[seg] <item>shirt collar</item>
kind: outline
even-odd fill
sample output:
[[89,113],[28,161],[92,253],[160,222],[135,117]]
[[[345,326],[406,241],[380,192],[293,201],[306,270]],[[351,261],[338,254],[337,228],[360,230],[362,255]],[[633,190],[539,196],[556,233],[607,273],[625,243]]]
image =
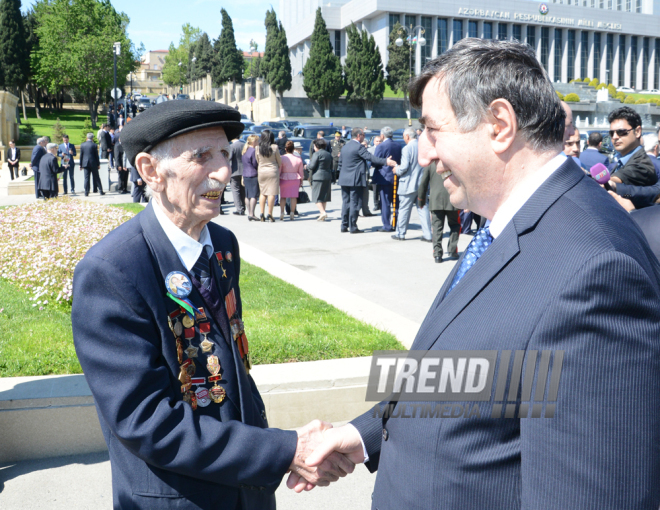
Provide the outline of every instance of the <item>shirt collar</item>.
[[619,161],[624,165],[626,164],[635,153],[643,148],[641,145],[635,149],[631,152],[626,155],[627,156],[622,156],[617,151],[617,155],[618,161]]
[[515,215],[530,198],[539,187],[566,161],[567,157],[563,152],[555,157],[535,172],[529,175],[514,188],[510,195],[497,211],[491,220],[487,222],[491,235],[494,239],[498,237]]
[[190,272],[199,258],[203,248],[206,248],[206,253],[209,259],[213,252],[213,247],[208,229],[206,225],[202,229],[199,242],[193,239],[179,228],[168,218],[159,202],[156,199],[152,200],[154,212],[157,219],[174,248],[182,263]]

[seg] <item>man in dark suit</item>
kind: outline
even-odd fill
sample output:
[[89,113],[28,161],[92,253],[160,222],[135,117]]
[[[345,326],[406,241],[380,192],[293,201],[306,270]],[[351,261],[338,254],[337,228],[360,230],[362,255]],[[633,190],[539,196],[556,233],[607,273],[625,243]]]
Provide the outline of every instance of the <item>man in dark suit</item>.
[[130,179],[133,184],[132,197],[134,203],[144,203],[148,202],[145,192],[146,185],[137,171],[134,167],[129,164],[128,168],[130,172]]
[[115,138],[114,151],[114,159],[118,173],[119,181],[118,191],[122,194],[128,194],[128,182],[129,172],[125,163],[125,153],[124,148],[121,142],[121,133],[118,133]]
[[610,124],[610,134],[614,146],[617,151],[616,159],[609,167],[612,176],[612,180],[626,184],[641,186],[647,186],[655,184],[659,181],[653,164],[646,154],[641,144],[642,128],[642,123],[640,115],[630,107],[624,106],[611,112],[608,117]]
[[59,189],[59,183],[58,174],[61,173],[61,169],[57,161],[58,145],[54,143],[48,143],[46,148],[47,153],[40,159],[39,168],[39,173],[40,177],[39,182],[39,189],[42,195],[46,199],[53,198],[57,198]]
[[278,137],[276,141],[276,143],[278,147],[280,155],[284,155],[286,151],[285,152],[285,147],[288,140],[287,136],[285,131],[280,131]]
[[587,147],[584,151],[580,153],[579,158],[583,165],[588,171],[593,166],[598,163],[608,166],[609,164],[609,160],[607,156],[599,151],[602,145],[602,135],[598,132],[592,132],[589,136],[587,142]]
[[113,142],[111,136],[109,132],[109,128],[108,124],[104,124],[100,132],[99,143],[100,151],[99,155],[101,159],[108,159],[109,167],[112,167],[112,156],[114,149]]
[[125,127],[121,138],[128,158],[155,195],[143,212],[114,230],[91,249],[75,269],[72,320],[75,349],[93,395],[111,461],[114,508],[274,510],[274,493],[286,471],[292,470],[323,486],[352,470],[352,464],[339,454],[322,469],[307,468],[304,461],[329,425],[317,421],[294,432],[268,428],[264,405],[250,373],[248,342],[242,320],[239,243],[232,232],[210,221],[219,215],[221,192],[229,181],[230,169],[225,155],[230,139],[238,136],[243,129],[239,112],[227,106],[205,101],[166,101],[148,109]]
[[31,167],[33,171],[34,178],[35,184],[35,195],[37,199],[43,198],[40,191],[39,184],[39,167],[41,159],[46,153],[45,147],[49,141],[49,137],[42,137],[37,140],[37,145],[33,149],[31,157]]
[[339,178],[338,182],[342,190],[342,219],[341,232],[362,233],[357,227],[358,214],[362,206],[363,193],[366,185],[368,163],[391,167],[397,164],[392,158],[382,158],[371,154],[362,144],[364,137],[364,132],[359,128],[354,128],[352,132],[352,138],[342,149],[338,165]]
[[75,186],[74,173],[75,163],[74,158],[77,154],[76,150],[74,145],[69,143],[69,136],[65,134],[63,136],[63,143],[58,146],[58,157],[62,158],[61,166],[63,174],[63,194],[68,194],[68,187],[67,180],[70,179],[71,185],[71,193],[75,194]]
[[631,216],[639,226],[647,239],[652,250],[656,257],[660,260],[660,205],[656,204],[655,206],[631,212]]
[[[233,214],[238,215],[245,215],[245,188],[242,183],[243,173],[242,154],[245,143],[238,138],[237,138],[231,142],[229,149],[229,159],[231,166],[231,178],[230,182],[235,210]],[[279,132],[281,137],[283,132]]]
[[[393,230],[391,215],[391,205],[396,198],[393,191],[394,175],[392,169],[386,165],[374,164],[374,170],[372,179],[372,183],[377,185],[380,193],[381,212],[382,228],[378,231],[385,232],[392,232]],[[392,140],[393,132],[390,127],[386,127],[381,130],[381,136],[383,140],[376,148],[374,152],[375,156],[382,159],[386,159],[390,157],[395,161],[397,165],[401,165],[401,153],[402,149],[400,145]]]
[[[392,395],[391,412],[370,411],[347,425],[324,432],[325,444],[307,460],[313,466],[332,450],[344,451],[355,461],[365,460],[370,471],[378,470],[372,501],[372,509],[425,509],[498,510],[541,509],[657,510],[660,505],[660,406],[660,265],[631,217],[571,160],[561,153],[565,114],[550,81],[531,48],[515,41],[464,39],[427,65],[409,87],[412,106],[421,110],[424,132],[419,144],[419,163],[425,166],[435,161],[454,207],[471,209],[490,221],[478,232],[443,285],[411,347],[435,362],[458,350],[471,359],[491,351],[493,375],[499,357],[497,380],[477,404],[460,362],[442,362],[443,369],[420,362],[421,373],[414,370],[399,393],[410,402]],[[414,415],[415,406],[429,400],[427,379],[431,377],[431,393],[451,402],[451,416]],[[294,474],[287,484],[297,490],[311,488]],[[455,414],[455,406],[473,410],[472,416]],[[458,382],[437,383],[459,375]],[[546,382],[553,371],[556,384]]]
[[93,142],[93,133],[88,133],[86,136],[86,141],[81,145],[80,166],[84,171],[84,188],[85,196],[89,196],[90,186],[90,174],[94,183],[94,187],[99,190],[100,195],[104,195],[103,189],[98,172],[100,164],[99,154],[97,145]]
[[10,172],[11,180],[14,180],[14,173],[18,179],[19,175],[20,150],[15,144],[14,140],[9,140],[9,149],[7,155],[8,166]]

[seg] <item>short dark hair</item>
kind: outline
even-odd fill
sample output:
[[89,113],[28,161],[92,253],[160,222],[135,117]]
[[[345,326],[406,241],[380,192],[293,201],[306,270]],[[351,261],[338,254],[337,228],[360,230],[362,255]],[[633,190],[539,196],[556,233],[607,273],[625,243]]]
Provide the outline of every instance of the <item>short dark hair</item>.
[[69,135],[67,134],[63,134],[62,137],[64,140],[65,138],[68,139],[69,137]]
[[603,138],[600,132],[591,132],[593,133],[589,134],[588,141],[588,145],[592,147],[598,147],[598,146],[602,141]]
[[327,143],[325,139],[321,138],[322,139],[315,139],[313,142],[314,146],[319,150],[325,149],[327,147]]
[[608,116],[608,122],[611,123],[615,120],[620,120],[618,119],[626,120],[633,129],[637,127],[642,125],[642,120],[640,115],[636,111],[629,107],[623,106],[611,112]]
[[356,138],[361,135],[365,133],[364,132],[362,129],[356,127],[355,129],[354,127],[351,134],[353,139]]
[[412,81],[409,91],[411,103],[414,108],[421,109],[423,92],[429,81],[435,77],[439,78],[441,86],[446,93],[462,132],[471,132],[486,118],[490,104],[497,99],[506,99],[514,109],[519,130],[534,150],[559,149],[563,143],[564,125],[566,114],[548,77],[531,47],[516,41],[502,41],[467,38],[458,42],[449,50],[427,64],[419,76]]
[[295,147],[293,142],[289,140],[285,144],[285,152],[288,153],[293,153]]

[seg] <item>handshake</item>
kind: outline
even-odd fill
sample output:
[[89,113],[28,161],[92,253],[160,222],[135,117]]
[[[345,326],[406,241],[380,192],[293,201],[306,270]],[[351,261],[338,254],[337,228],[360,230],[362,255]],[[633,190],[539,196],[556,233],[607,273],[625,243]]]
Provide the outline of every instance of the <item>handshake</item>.
[[326,486],[353,471],[356,463],[364,463],[365,457],[361,438],[356,428],[350,424],[334,429],[330,423],[315,420],[297,431],[298,441],[295,454],[290,467],[290,472],[287,482],[287,487],[298,493],[311,490],[316,486]]

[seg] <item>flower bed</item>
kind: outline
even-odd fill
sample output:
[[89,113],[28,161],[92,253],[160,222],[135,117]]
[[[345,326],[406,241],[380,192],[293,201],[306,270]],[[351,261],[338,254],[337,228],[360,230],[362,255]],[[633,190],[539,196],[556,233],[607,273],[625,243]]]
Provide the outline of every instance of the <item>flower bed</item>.
[[119,225],[135,215],[122,209],[64,197],[58,199],[7,208],[0,210],[0,276],[28,291],[35,306],[40,309],[52,302],[71,303],[72,295],[72,280],[75,267],[90,247]]

